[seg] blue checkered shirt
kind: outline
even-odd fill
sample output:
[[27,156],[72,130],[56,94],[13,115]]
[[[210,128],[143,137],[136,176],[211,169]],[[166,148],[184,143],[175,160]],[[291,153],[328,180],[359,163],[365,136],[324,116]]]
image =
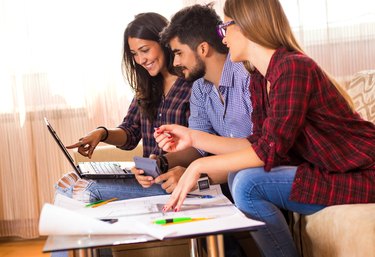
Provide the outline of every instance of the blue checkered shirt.
[[[189,127],[196,130],[204,131],[209,133],[227,137],[245,138],[252,133],[252,124],[251,119],[252,107],[250,99],[250,92],[249,90],[250,78],[249,74],[244,67],[242,63],[232,63],[228,54],[224,66],[218,90],[214,84],[202,78],[196,80],[193,84],[190,101],[190,108]],[[221,102],[220,93],[225,103]]]

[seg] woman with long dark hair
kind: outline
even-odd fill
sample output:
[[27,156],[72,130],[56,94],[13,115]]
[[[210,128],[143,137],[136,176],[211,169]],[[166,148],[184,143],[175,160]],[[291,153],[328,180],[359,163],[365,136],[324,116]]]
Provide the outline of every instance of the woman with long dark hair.
[[[173,67],[173,55],[169,49],[159,43],[159,34],[168,23],[167,19],[156,13],[149,12],[136,15],[134,20],[129,23],[124,33],[123,69],[124,75],[135,92],[135,96],[122,123],[116,128],[106,128],[102,126],[90,132],[68,148],[78,148],[78,153],[90,158],[99,142],[104,142],[118,147],[124,150],[133,150],[142,139],[144,157],[160,154],[162,150],[157,145],[153,136],[154,128],[164,124],[178,123],[184,126],[188,126],[188,118],[190,113],[189,104],[191,84],[178,76]],[[114,179],[88,180],[80,179],[73,171],[61,177],[56,186],[57,192],[85,202],[91,202],[115,197],[119,199],[126,199],[167,193],[159,184],[153,184],[148,188],[142,187],[136,179]],[[138,175],[143,172],[134,168],[132,171]]]

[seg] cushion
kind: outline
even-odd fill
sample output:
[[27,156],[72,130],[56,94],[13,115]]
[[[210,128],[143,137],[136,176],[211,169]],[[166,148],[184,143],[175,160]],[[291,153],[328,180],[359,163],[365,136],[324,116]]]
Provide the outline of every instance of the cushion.
[[118,162],[133,161],[133,157],[136,156],[143,156],[143,152],[141,143],[134,149],[129,151],[120,149],[112,145],[98,145],[93,153],[92,158],[90,159],[86,157],[85,157],[78,153],[77,149],[73,149],[73,154],[75,162],[87,162],[94,161],[98,162],[105,161],[113,161]]
[[351,204],[349,205],[340,205],[328,207],[312,215],[302,216],[300,222],[301,236],[301,251],[304,257],[342,257],[365,256],[375,256],[375,204]]
[[375,123],[375,70],[368,70],[362,71],[354,75],[350,83],[345,88],[348,93],[351,97],[353,101],[354,105],[356,109],[361,115],[365,119]]

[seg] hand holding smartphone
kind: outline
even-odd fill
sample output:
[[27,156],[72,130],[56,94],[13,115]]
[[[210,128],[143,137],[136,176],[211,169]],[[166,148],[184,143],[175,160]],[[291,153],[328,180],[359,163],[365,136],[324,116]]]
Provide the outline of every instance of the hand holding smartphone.
[[154,178],[158,177],[160,174],[161,173],[157,163],[157,160],[143,157],[138,156],[134,156],[135,167],[144,171],[144,175],[147,176],[151,176]]

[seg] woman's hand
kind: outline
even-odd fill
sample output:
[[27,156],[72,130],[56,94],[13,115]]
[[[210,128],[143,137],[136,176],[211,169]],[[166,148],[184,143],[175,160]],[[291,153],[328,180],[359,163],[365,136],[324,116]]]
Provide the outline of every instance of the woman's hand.
[[66,146],[66,148],[71,149],[78,148],[78,152],[82,155],[86,157],[91,158],[92,155],[96,147],[99,143],[102,137],[103,137],[103,133],[105,133],[103,129],[95,129],[82,138],[80,138],[78,142],[68,146]]
[[192,130],[184,126],[178,125],[164,125],[155,129],[154,136],[157,143],[160,148],[167,152],[173,152],[183,150],[187,148],[192,146],[192,142],[191,133]]
[[169,210],[174,209],[174,211],[180,211],[183,203],[188,193],[193,189],[194,189],[200,176],[199,167],[200,160],[197,160],[190,164],[189,166],[181,177],[170,198],[168,202],[163,208],[163,212],[165,212]]

